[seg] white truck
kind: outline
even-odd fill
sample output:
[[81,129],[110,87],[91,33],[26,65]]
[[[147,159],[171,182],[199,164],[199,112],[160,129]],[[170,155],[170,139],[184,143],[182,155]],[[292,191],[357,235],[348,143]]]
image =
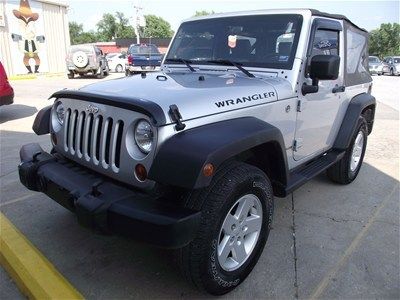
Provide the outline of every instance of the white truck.
[[162,71],[96,83],[77,90],[63,90],[51,95],[55,103],[38,113],[32,129],[39,135],[50,134],[53,150],[45,153],[37,143],[21,147],[20,181],[29,189],[42,192],[76,214],[80,224],[97,230],[125,235],[162,247],[176,248],[184,275],[199,288],[215,295],[227,293],[243,282],[258,261],[268,237],[273,215],[274,197],[284,197],[324,170],[335,183],[349,184],[356,178],[361,167],[369,135],[372,131],[376,102],[371,93],[372,82],[368,69],[367,33],[343,16],[324,13],[309,9],[287,9],[230,13],[194,18],[183,22],[177,31],[162,64]]

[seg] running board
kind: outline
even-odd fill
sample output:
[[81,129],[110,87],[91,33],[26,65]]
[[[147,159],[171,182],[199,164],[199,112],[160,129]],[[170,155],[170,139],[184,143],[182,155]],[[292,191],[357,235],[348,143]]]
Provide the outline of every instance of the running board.
[[286,195],[291,193],[305,183],[314,177],[318,175],[324,171],[338,161],[344,156],[345,152],[343,151],[336,151],[334,150],[326,154],[315,160],[303,167],[290,173],[289,177],[289,181],[286,187]]

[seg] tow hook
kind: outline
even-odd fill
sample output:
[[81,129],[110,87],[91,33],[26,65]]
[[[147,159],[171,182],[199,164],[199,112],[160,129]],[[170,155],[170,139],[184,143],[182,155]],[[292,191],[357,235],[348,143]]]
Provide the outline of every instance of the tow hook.
[[182,117],[177,106],[175,104],[169,106],[169,114],[173,122],[176,122],[175,128],[178,132],[179,131],[183,130],[186,126],[186,125],[182,123],[181,118],[182,120]]

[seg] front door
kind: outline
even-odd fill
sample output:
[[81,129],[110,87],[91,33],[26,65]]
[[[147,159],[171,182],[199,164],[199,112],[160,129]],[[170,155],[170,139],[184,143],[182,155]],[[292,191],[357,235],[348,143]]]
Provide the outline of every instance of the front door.
[[[331,146],[338,131],[338,124],[340,124],[337,119],[342,117],[341,113],[345,98],[343,92],[335,90],[333,88],[343,86],[344,60],[343,34],[343,31],[326,29],[327,28],[317,28],[312,35],[309,47],[313,47],[309,51],[310,54],[306,64],[310,64],[311,58],[315,55],[340,55],[341,59],[340,63],[339,76],[336,80],[323,80],[319,81],[319,88],[318,92],[299,96],[299,103],[297,117],[295,139],[293,147],[294,160],[300,160],[323,152]],[[305,78],[304,82],[311,85],[311,79]],[[307,71],[310,66],[306,66]],[[305,77],[309,76],[305,73]]]

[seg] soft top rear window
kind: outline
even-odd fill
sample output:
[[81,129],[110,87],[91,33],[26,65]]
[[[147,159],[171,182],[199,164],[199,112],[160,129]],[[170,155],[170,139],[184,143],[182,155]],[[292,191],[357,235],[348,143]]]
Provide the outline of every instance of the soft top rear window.
[[242,64],[243,66],[285,69],[291,69],[293,64],[296,51],[302,23],[302,16],[295,14],[278,14],[276,15],[259,15],[217,18],[186,22],[181,25],[171,46],[168,54],[166,58],[166,63],[170,59],[179,64],[179,59],[189,60],[193,64],[209,64],[209,61],[224,60],[229,60]]

